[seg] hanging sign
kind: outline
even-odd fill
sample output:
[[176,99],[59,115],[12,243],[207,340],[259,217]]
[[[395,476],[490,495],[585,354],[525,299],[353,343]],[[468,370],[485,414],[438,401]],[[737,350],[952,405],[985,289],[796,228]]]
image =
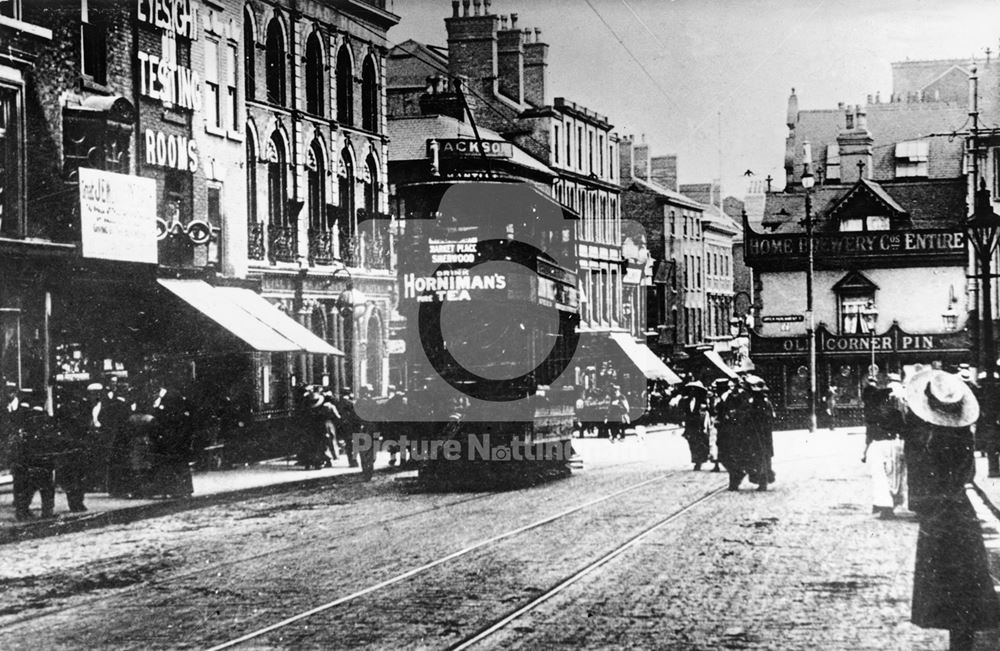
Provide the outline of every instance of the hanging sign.
[[156,183],[154,179],[114,173],[81,167],[79,171],[79,184],[81,235],[81,252],[84,257],[157,264]]

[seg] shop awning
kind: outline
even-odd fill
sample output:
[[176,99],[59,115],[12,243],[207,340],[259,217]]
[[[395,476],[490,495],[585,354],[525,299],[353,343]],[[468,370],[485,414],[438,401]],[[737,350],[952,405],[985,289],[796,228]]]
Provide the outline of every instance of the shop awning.
[[158,279],[158,283],[257,351],[268,352],[306,352],[318,354],[342,355],[343,353],[316,336],[252,291],[238,288],[219,288],[199,280]]
[[725,363],[717,352],[713,350],[705,350],[703,353],[704,357],[726,377],[731,379],[735,379],[738,377],[735,371]]
[[681,382],[681,378],[677,375],[645,345],[637,343],[628,333],[610,333],[610,337],[648,379],[666,381],[671,384],[677,384]]
[[229,298],[240,307],[276,331],[282,336],[296,344],[304,351],[310,353],[342,356],[343,353],[282,312],[276,307],[258,294],[250,290],[239,288],[220,287],[215,290]]

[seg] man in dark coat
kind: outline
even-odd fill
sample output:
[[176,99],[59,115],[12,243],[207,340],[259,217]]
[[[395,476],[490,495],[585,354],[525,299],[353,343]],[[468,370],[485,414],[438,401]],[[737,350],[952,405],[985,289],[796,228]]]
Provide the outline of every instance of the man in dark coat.
[[708,430],[708,391],[700,381],[694,381],[685,385],[681,406],[683,410],[684,426],[683,436],[688,442],[693,470],[697,471],[701,469],[702,464],[709,460],[710,450],[710,442]]
[[18,429],[11,439],[10,452],[11,469],[13,477],[13,492],[16,520],[23,521],[31,518],[30,505],[36,491],[40,494],[42,518],[54,518],[54,496],[55,490],[54,473],[59,452],[57,436],[53,421],[40,405],[30,409],[22,402],[22,412]]
[[914,453],[923,461],[910,469],[920,474],[915,479],[923,488],[923,498],[919,505],[920,528],[918,537],[911,614],[911,622],[923,628],[941,628],[949,631],[951,651],[972,650],[975,631],[1000,627],[1000,602],[994,589],[978,517],[966,494],[965,486],[974,476],[973,436],[970,427],[979,418],[979,406],[970,389],[955,375],[932,369],[916,374],[907,384],[906,401],[913,418],[908,427],[914,431],[912,440],[919,445]]
[[748,475],[751,483],[758,484],[758,491],[766,491],[769,484],[775,482],[775,475],[772,468],[773,446],[773,431],[774,409],[766,393],[768,388],[764,380],[757,376],[749,375],[744,378],[746,389],[736,407],[735,423],[728,442],[726,455],[729,460],[727,468],[730,472],[729,490],[737,491],[744,475]]

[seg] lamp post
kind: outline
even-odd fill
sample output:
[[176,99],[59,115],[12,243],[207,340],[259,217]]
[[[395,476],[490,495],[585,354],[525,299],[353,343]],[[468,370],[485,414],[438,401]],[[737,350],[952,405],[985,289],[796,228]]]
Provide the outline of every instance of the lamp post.
[[992,210],[990,195],[983,179],[979,179],[979,186],[975,192],[973,213],[965,225],[966,233],[980,263],[978,276],[981,284],[982,310],[980,317],[982,356],[985,374],[984,383],[982,388],[984,399],[982,401],[983,413],[981,418],[989,430],[987,449],[990,476],[1000,476],[1000,452],[998,448],[996,420],[997,415],[995,374],[997,359],[993,330],[992,301],[992,257],[1000,239],[1000,216]]
[[877,376],[877,372],[875,362],[875,330],[878,313],[875,307],[874,301],[869,300],[862,312],[868,328],[871,356],[871,361],[868,373],[872,376]]
[[807,306],[806,304],[807,333],[809,345],[809,366],[810,386],[808,399],[809,407],[809,431],[814,433],[817,429],[817,412],[816,407],[817,385],[817,357],[813,300],[814,253],[813,228],[813,222],[811,214],[811,191],[815,183],[815,179],[811,171],[812,160],[810,143],[807,141],[803,143],[803,173],[801,179],[801,183],[805,193],[805,216],[804,220],[808,250],[808,262],[806,280]]
[[338,296],[335,304],[344,326],[344,385],[340,389],[350,386],[355,390],[354,384],[355,338],[356,321],[364,312],[366,300],[363,294],[354,288],[353,277],[345,265],[336,270],[331,278],[331,284],[341,272],[347,276],[345,288]]

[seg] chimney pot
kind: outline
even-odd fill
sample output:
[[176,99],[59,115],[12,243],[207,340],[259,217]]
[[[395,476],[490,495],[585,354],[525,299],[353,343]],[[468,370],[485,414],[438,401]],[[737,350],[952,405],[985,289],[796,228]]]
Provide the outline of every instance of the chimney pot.
[[471,0],[462,0],[463,10],[463,16],[466,17],[470,16],[470,12]]
[[875,102],[876,104],[880,104],[881,103],[880,96],[880,91],[876,91],[875,98]]
[[510,16],[510,25],[511,29],[515,29],[516,27],[517,22],[518,18],[518,14],[516,13],[511,13]]
[[477,16],[481,15],[480,11],[481,9],[481,0],[473,0],[474,13],[476,17]]
[[490,15],[492,0],[483,0],[484,11],[484,15]]
[[459,7],[460,3],[459,0],[452,0],[453,16],[454,17],[456,18],[460,16],[459,11]]
[[501,30],[507,30],[508,24],[508,17],[505,15],[501,15],[500,18],[500,26]]
[[534,27],[534,42],[541,42],[541,29],[536,27],[535,29]]
[[868,104],[871,104],[873,100],[873,96],[870,94],[868,94],[866,99]]

